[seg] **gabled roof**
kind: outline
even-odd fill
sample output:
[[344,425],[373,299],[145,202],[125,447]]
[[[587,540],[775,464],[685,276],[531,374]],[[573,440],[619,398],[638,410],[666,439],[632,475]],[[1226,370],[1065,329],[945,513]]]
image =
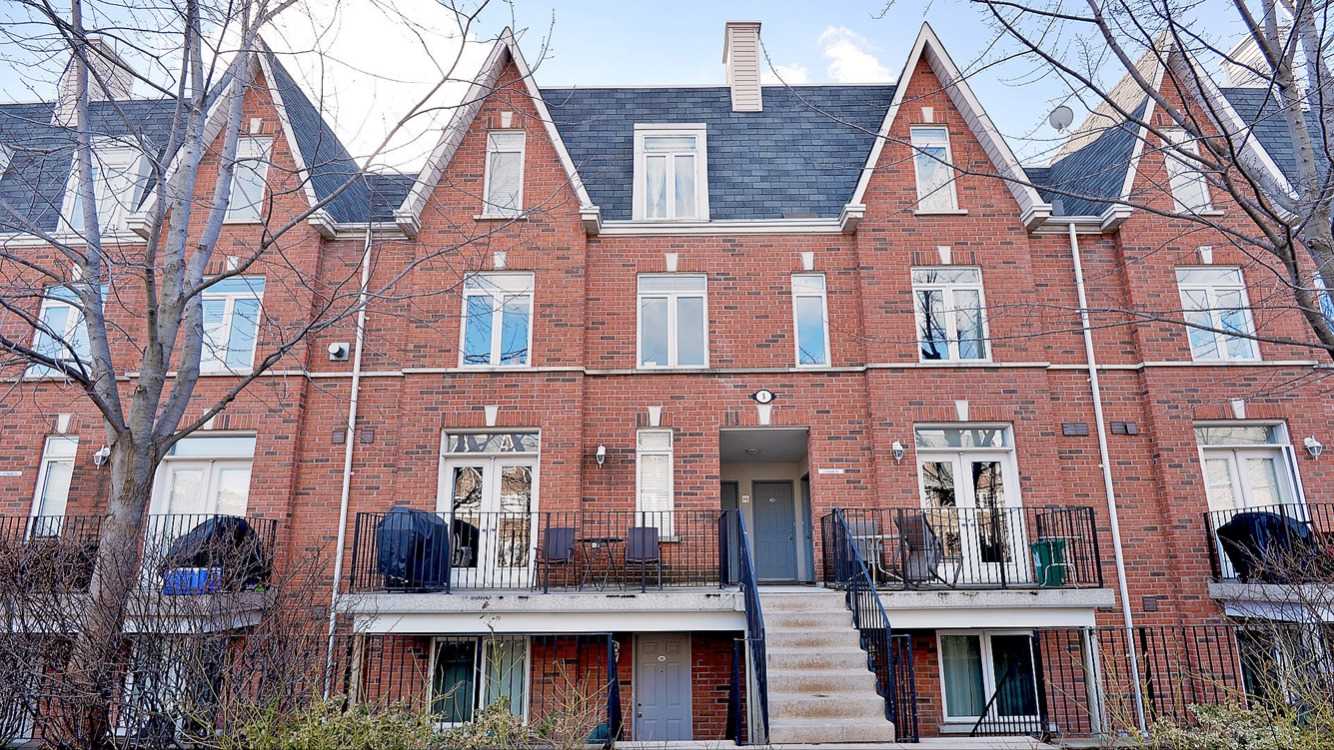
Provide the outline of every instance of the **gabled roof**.
[[[1275,91],[1263,88],[1220,88],[1221,93],[1250,131],[1286,179],[1291,183],[1297,181],[1296,150],[1284,119],[1284,114],[1277,100]],[[1313,110],[1302,113],[1310,132],[1319,134],[1322,130],[1318,113]],[[1322,176],[1329,170],[1329,163],[1323,156],[1323,151],[1317,147],[1316,154]]]
[[537,88],[530,70],[511,30],[507,27],[495,42],[478,75],[470,86],[410,190],[395,215],[398,225],[410,236],[415,236],[427,200],[435,188],[486,98],[496,87],[500,74],[507,64],[513,63],[555,150],[579,201],[581,216],[586,224],[597,225],[599,209],[591,201]]
[[714,220],[750,220],[788,218],[837,218],[854,193],[860,168],[876,139],[875,134],[894,95],[894,85],[793,86],[764,86],[762,112],[733,112],[729,87],[647,88],[542,88],[542,97],[591,198],[606,220],[631,220],[635,123],[698,123],[706,125],[707,160],[710,218]]
[[[1063,156],[1048,167],[1026,169],[1030,181],[1037,185],[1044,199],[1053,206],[1053,216],[1099,216],[1108,208],[1111,202],[1121,197],[1126,177],[1138,140],[1139,127],[1125,120],[1107,125],[1100,134],[1078,149]],[[1142,120],[1148,107],[1148,98],[1131,113],[1135,120]]]

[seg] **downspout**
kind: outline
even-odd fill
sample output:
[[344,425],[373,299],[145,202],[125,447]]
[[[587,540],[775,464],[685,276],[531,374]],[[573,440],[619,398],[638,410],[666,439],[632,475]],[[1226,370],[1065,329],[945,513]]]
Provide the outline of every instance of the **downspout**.
[[1129,595],[1119,523],[1117,503],[1112,474],[1102,402],[1098,369],[1096,361],[1079,246],[1074,222],[1069,222],[1068,227],[1084,345],[1094,411],[1104,488],[1109,516],[1119,594],[1126,637],[1126,648],[1130,667],[1137,724],[1141,733],[1147,735],[1147,728],[1137,651],[1134,636],[1134,621]]
[[344,442],[344,461],[340,496],[337,538],[329,608],[326,659],[323,695],[327,701],[331,689],[338,599],[344,561],[344,550],[346,542],[356,425],[362,367],[362,359],[372,246],[372,231],[368,225],[366,232],[361,267],[361,274],[353,349],[353,361],[349,403]]

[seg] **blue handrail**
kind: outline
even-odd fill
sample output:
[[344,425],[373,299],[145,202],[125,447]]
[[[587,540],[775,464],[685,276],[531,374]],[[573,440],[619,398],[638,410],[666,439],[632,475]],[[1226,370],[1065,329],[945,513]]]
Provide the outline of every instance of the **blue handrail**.
[[889,619],[867,565],[854,541],[842,509],[835,509],[833,513],[835,535],[833,552],[837,585],[845,590],[847,604],[852,613],[854,626],[859,632],[862,647],[868,654],[868,668],[875,674],[877,691],[885,699],[885,717],[896,724],[896,733],[915,735],[915,730],[905,727],[909,732],[900,733],[899,721],[895,643]]
[[743,516],[736,512],[739,544],[739,582],[745,604],[746,626],[746,640],[750,650],[751,664],[757,693],[756,697],[763,729],[763,737],[748,737],[749,744],[761,744],[767,741],[769,730],[769,718],[767,688],[767,669],[764,622],[748,534]]

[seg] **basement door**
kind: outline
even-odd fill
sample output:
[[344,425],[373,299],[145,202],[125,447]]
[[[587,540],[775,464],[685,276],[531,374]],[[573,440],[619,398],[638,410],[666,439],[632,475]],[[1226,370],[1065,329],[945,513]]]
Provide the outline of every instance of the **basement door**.
[[633,728],[635,740],[657,742],[692,739],[691,672],[690,647],[690,634],[646,633],[637,637],[635,672],[634,677],[635,709]]

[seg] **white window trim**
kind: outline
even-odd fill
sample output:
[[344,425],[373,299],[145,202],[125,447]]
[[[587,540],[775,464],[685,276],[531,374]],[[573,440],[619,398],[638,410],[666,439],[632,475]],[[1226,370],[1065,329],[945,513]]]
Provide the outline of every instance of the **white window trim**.
[[[708,196],[707,125],[702,123],[683,124],[679,123],[643,124],[637,122],[634,127],[634,160],[632,190],[632,219],[639,222],[670,223],[708,222],[710,218]],[[683,136],[687,135],[696,137],[695,168],[696,207],[694,215],[665,218],[646,218],[646,192],[644,186],[646,174],[644,141],[646,137],[665,136]]]
[[[1164,142],[1165,170],[1168,177],[1168,184],[1176,213],[1190,215],[1216,215],[1221,213],[1214,208],[1211,189],[1206,176],[1192,161],[1191,157],[1199,157],[1198,143],[1190,138],[1186,131],[1178,128],[1164,130]],[[1204,204],[1197,207],[1187,206],[1180,201],[1177,190],[1178,183],[1185,180],[1198,183],[1204,193]]]
[[[1243,269],[1236,266],[1178,266],[1173,270],[1177,280],[1178,298],[1182,308],[1183,320],[1187,312],[1185,294],[1187,290],[1204,292],[1206,300],[1207,311],[1213,331],[1197,330],[1201,333],[1210,333],[1214,338],[1217,357],[1203,357],[1198,355],[1190,341],[1188,325],[1187,342],[1192,361],[1209,362],[1257,362],[1263,360],[1259,341],[1255,338],[1256,330]],[[1244,307],[1242,309],[1250,336],[1239,337],[1249,341],[1254,353],[1253,357],[1234,357],[1229,354],[1227,344],[1228,335],[1221,332],[1223,328],[1220,316],[1222,308],[1217,305],[1217,290],[1235,290],[1239,290]],[[1218,271],[1227,269],[1236,269],[1239,279],[1237,284],[1202,284],[1182,282],[1179,275],[1181,271],[1200,270]]]
[[214,359],[217,352],[209,353],[206,340],[200,357],[200,374],[226,374],[230,375],[247,374],[253,371],[263,317],[264,303],[264,292],[250,289],[245,291],[229,292],[218,292],[206,290],[200,293],[201,313],[203,302],[220,299],[224,301],[223,319],[227,328],[228,344],[230,343],[231,330],[236,303],[242,300],[255,299],[258,303],[255,325],[255,334],[251,343],[249,355],[250,363],[245,369],[234,369],[226,363],[227,348],[221,352],[223,359]]
[[[693,273],[651,273],[638,275],[636,282],[636,368],[647,370],[676,369],[696,370],[708,368],[710,360],[709,307],[707,274]],[[704,359],[703,364],[693,365],[678,365],[678,341],[677,300],[682,297],[692,298],[697,296],[703,299],[703,329]],[[666,297],[668,301],[668,364],[644,365],[643,355],[642,302],[645,297]],[[660,291],[644,292],[640,290],[639,283],[643,278],[680,278],[683,277],[698,277],[705,281],[702,291]]]
[[[78,446],[79,440],[78,436],[62,435],[53,435],[46,438],[43,445],[43,450],[38,469],[37,479],[29,515],[30,520],[44,516],[40,512],[47,481],[50,465],[59,462],[69,462],[71,466],[71,478],[73,473],[73,469],[77,464]],[[73,444],[69,456],[52,456],[52,442],[67,442]],[[68,516],[68,504],[69,496],[67,491],[65,501],[66,507],[61,516]],[[34,530],[30,522],[29,535]]]
[[[524,213],[524,181],[526,161],[526,131],[522,129],[495,129],[487,132],[484,169],[481,218],[512,218],[520,216]],[[511,149],[502,149],[495,142],[492,136],[498,134],[516,134],[520,136],[517,152],[519,156],[518,189],[515,200],[515,208],[504,208],[492,203],[490,191],[491,181],[491,156],[495,153],[512,153]]]
[[[60,359],[73,361],[73,357],[68,357],[71,347],[65,346],[74,343],[73,339],[80,325],[86,326],[81,309],[73,302],[49,295],[44,295],[38,311],[37,321],[42,322],[51,308],[58,307],[65,307],[69,309],[65,330],[59,333]],[[25,368],[24,379],[44,379],[49,378],[64,379],[65,375],[45,365],[34,363]],[[45,332],[35,327],[32,344],[35,349],[38,340]]]
[[[1193,422],[1192,427],[1192,438],[1196,441],[1198,462],[1202,486],[1207,488],[1208,479],[1205,470],[1206,452],[1210,450],[1224,451],[1254,449],[1277,449],[1283,454],[1293,486],[1294,498],[1292,502],[1306,509],[1307,501],[1301,478],[1299,461],[1286,423],[1280,420],[1211,420]],[[1194,429],[1209,427],[1277,427],[1278,442],[1263,444],[1242,443],[1234,444],[1219,443],[1207,445],[1201,444],[1194,434]],[[1205,497],[1206,509],[1209,500]]]
[[[981,664],[983,679],[984,698],[990,698],[996,689],[995,680],[995,664],[991,646],[991,637],[997,635],[1003,636],[1014,635],[1032,636],[1032,631],[1023,629],[977,629],[955,630],[937,630],[937,655],[942,715],[942,722],[947,725],[974,724],[980,720],[982,716],[950,716],[949,711],[943,654],[943,636],[975,636],[979,638]],[[1041,686],[1036,681],[1037,672],[1036,655],[1032,652],[1030,644],[1030,657],[1033,661],[1035,682],[1034,687],[1035,694],[1041,699]],[[1008,717],[1004,720],[1024,721],[1029,720],[1038,720],[1038,715]]]
[[[910,270],[910,281],[915,324],[915,344],[919,362],[938,364],[948,362],[983,363],[992,361],[992,352],[988,313],[985,290],[985,281],[980,266],[912,266]],[[978,274],[977,288],[983,335],[981,343],[983,356],[979,358],[962,359],[959,355],[957,339],[957,320],[954,314],[958,309],[954,302],[954,289],[970,290],[975,287],[971,284],[939,283],[925,283],[919,284],[911,280],[914,272],[934,269],[947,270],[976,270]],[[945,299],[947,346],[947,357],[940,360],[927,359],[922,352],[922,335],[924,315],[918,294],[918,290],[942,290]]]
[[[93,139],[91,152],[95,170],[100,164],[128,162],[130,166],[128,171],[134,174],[134,194],[129,198],[133,202],[142,188],[146,163],[143,154],[120,139],[107,137]],[[71,170],[66,182],[65,194],[62,201],[60,223],[60,233],[78,237],[82,235],[71,223],[80,185],[77,149],[71,160]],[[127,231],[126,220],[137,207],[132,205],[120,207],[113,223],[107,220],[105,195],[98,195],[98,187],[94,186],[98,218],[103,225],[99,229],[100,233],[115,235]]]
[[[794,361],[796,366],[803,369],[815,369],[831,367],[832,355],[830,340],[830,323],[827,300],[828,292],[828,280],[824,273],[795,273],[791,278],[794,344]],[[816,298],[820,299],[823,327],[824,362],[802,364],[800,330],[797,304],[798,298]],[[817,294],[808,291],[798,292],[796,286],[799,278],[819,278],[822,290]]]
[[[462,288],[462,307],[458,353],[458,364],[459,368],[478,369],[498,368],[506,370],[531,368],[533,364],[533,339],[535,299],[535,278],[532,272],[484,272],[471,274],[468,278],[485,278],[490,289],[468,289],[466,278]],[[526,355],[524,363],[502,364],[500,351],[503,332],[503,305],[506,297],[527,295],[529,299]],[[466,363],[466,340],[468,320],[468,305],[470,297],[491,297],[493,301],[491,309],[491,337],[489,361],[485,364]]]
[[[254,208],[256,215],[235,216],[237,206],[234,202],[238,175],[235,169],[233,170],[232,181],[229,191],[229,203],[224,215],[224,224],[258,224],[263,222],[270,191],[267,179],[272,157],[273,138],[269,136],[259,136],[243,135],[238,138],[236,154],[236,161],[258,159],[259,163],[256,171],[265,188],[258,198],[258,205]],[[257,154],[243,154],[243,144],[257,144]]]
[[[637,513],[672,513],[675,509],[674,478],[675,469],[674,454],[675,441],[674,432],[671,428],[645,428],[636,431],[636,470],[635,505]],[[643,459],[647,456],[665,456],[668,464],[667,481],[667,509],[646,509],[642,507],[642,492],[643,488],[642,475]],[[641,447],[641,436],[646,433],[662,433],[668,435],[668,447],[664,449],[645,449]]]
[[[964,213],[960,208],[957,191],[957,175],[954,165],[949,129],[943,125],[921,125],[910,127],[910,145],[912,150],[917,206],[915,213],[922,215],[931,215],[935,214],[946,215]],[[947,183],[950,206],[945,209],[930,209],[921,207],[921,201],[928,197],[928,191],[924,191],[921,178],[917,171],[917,157],[921,155],[920,148],[929,145],[935,145],[938,140],[934,134],[938,132],[944,135],[942,143],[945,149],[945,162],[952,175]],[[922,143],[918,143],[917,133],[923,133]],[[929,130],[933,134],[929,136],[925,135]]]
[[[927,496],[924,478],[921,469],[922,463],[946,457],[963,459],[981,454],[1003,455],[1002,467],[1003,479],[1006,483],[1007,508],[1022,508],[1024,505],[1013,426],[1005,423],[928,423],[914,424],[912,433],[913,447],[917,455],[916,468],[919,504],[926,509]],[[1003,433],[1003,445],[999,447],[922,447],[917,445],[916,435],[918,430],[928,430],[933,429],[953,429],[966,430],[985,429],[998,430]],[[963,481],[961,476],[955,481]]]
[[515,634],[499,634],[486,636],[462,635],[434,636],[431,641],[426,680],[426,709],[430,713],[434,698],[434,675],[437,661],[438,645],[441,641],[472,639],[475,644],[473,669],[475,676],[474,689],[478,692],[473,701],[472,716],[465,722],[432,721],[437,729],[446,729],[461,726],[472,722],[484,707],[479,705],[478,699],[485,696],[487,687],[486,651],[491,640],[506,638],[515,639],[522,638],[525,644],[525,672],[524,705],[522,711],[522,724],[527,725],[530,716],[533,666],[532,659],[532,636]]

